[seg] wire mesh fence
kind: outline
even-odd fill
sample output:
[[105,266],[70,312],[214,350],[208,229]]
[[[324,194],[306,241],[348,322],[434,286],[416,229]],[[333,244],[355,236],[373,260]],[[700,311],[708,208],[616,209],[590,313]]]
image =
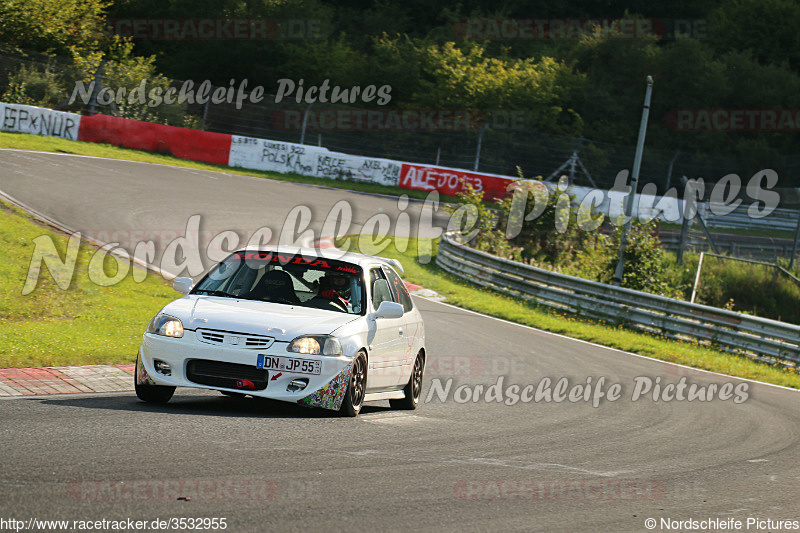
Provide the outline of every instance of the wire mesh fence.
[[[206,127],[213,131],[324,146],[334,151],[480,171],[516,177],[519,168],[526,177],[552,178],[565,174],[569,175],[571,183],[607,189],[614,185],[617,173],[632,166],[635,147],[544,133],[528,129],[499,128],[491,126],[491,113],[481,112],[490,124],[481,135],[481,127],[460,131],[435,131],[414,129],[403,131],[350,127],[326,127],[317,120],[310,120],[303,132],[301,125],[303,115],[319,117],[321,104],[305,105],[283,102],[276,104],[271,96],[258,104],[246,103],[241,110],[230,104],[212,105],[208,109]],[[712,184],[727,174],[738,174],[744,183],[762,168],[773,168],[781,178],[781,186],[800,185],[800,155],[790,155],[774,161],[687,153],[645,147],[640,182],[655,184],[660,194],[675,186],[682,191],[679,177],[703,178]],[[324,112],[345,112],[353,108],[327,104]],[[287,110],[297,119],[288,127],[286,123]]]

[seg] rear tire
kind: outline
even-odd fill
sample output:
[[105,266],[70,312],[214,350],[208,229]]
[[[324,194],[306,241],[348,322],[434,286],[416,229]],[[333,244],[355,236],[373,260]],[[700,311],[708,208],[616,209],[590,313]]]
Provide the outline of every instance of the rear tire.
[[366,390],[367,374],[367,361],[366,354],[361,350],[354,360],[351,376],[340,411],[341,416],[354,417],[358,415],[362,407]]
[[137,397],[141,400],[149,403],[162,404],[166,403],[171,399],[177,387],[171,386],[147,385],[135,384],[135,390]]
[[425,361],[421,351],[417,356],[408,383],[403,390],[405,397],[403,399],[389,400],[391,408],[401,410],[414,410],[417,408],[421,394],[422,383]]

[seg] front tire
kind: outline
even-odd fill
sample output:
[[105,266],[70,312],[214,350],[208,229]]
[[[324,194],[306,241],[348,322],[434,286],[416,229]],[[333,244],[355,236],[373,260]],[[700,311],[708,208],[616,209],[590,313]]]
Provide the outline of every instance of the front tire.
[[136,394],[139,399],[148,403],[163,404],[168,402],[172,397],[176,389],[174,386],[165,386],[140,384],[136,383],[135,386],[135,390]]
[[422,352],[417,355],[408,384],[404,387],[403,391],[405,395],[404,399],[389,400],[391,408],[402,410],[415,410],[419,403],[421,392],[425,361]]
[[348,388],[346,392],[339,412],[343,416],[350,417],[354,417],[358,415],[362,407],[365,395],[367,376],[367,360],[366,355],[363,351],[358,353],[354,361],[350,379],[348,384]]

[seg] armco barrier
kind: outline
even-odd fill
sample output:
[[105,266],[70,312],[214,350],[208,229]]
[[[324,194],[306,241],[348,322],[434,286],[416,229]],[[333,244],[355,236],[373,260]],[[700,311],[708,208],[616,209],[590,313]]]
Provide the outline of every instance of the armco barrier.
[[673,338],[709,341],[729,351],[744,350],[753,354],[786,360],[796,363],[800,362],[800,326],[622,288],[552,272],[524,264],[499,258],[458,243],[449,235],[445,235],[440,242],[436,263],[445,271],[485,287],[530,300],[557,309],[615,323],[622,323]]
[[718,206],[709,204],[702,205],[700,215],[704,217],[707,226],[715,228],[738,229],[752,229],[765,226],[772,230],[794,231],[797,227],[799,214],[797,209],[778,208],[769,213],[768,219],[757,219],[749,215],[749,205],[742,205],[731,211],[721,210],[717,211],[726,214],[718,215],[714,214],[713,208]]
[[[740,239],[724,239],[716,238],[714,245],[717,252],[736,258],[748,258],[775,263],[778,258],[791,256],[793,245],[793,241],[787,239],[779,240],[765,237],[758,240],[749,241]],[[686,242],[686,248],[695,252],[712,250],[711,245],[705,237],[697,238],[690,236]],[[661,234],[659,238],[664,249],[676,252],[680,249],[680,234]]]
[[78,140],[87,142],[106,143],[122,147],[171,155],[178,158],[221,165],[228,165],[231,143],[231,135],[164,125],[98,114],[82,117]]

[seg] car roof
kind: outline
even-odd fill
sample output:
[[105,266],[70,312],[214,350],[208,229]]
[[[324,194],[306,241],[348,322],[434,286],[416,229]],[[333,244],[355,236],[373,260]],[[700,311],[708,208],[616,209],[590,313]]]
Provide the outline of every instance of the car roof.
[[277,253],[291,255],[301,255],[307,257],[317,257],[346,262],[356,264],[364,269],[377,263],[389,265],[402,272],[404,272],[402,264],[399,260],[364,254],[353,252],[346,252],[336,248],[317,248],[297,247],[281,245],[267,246],[249,246],[232,253],[244,252]]

